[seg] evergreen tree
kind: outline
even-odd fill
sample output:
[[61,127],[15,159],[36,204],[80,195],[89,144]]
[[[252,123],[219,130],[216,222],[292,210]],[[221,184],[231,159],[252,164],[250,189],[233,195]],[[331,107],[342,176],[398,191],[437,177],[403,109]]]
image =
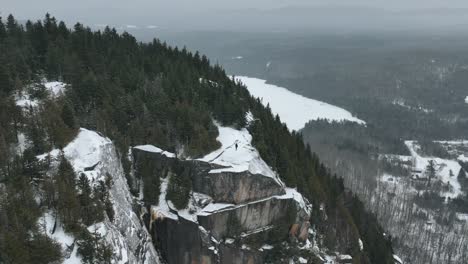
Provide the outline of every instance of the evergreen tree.
[[1,41],[6,38],[6,29],[4,24],[2,20],[2,18],[0,15],[0,41]]
[[7,18],[7,22],[6,27],[7,30],[10,35],[14,35],[14,34],[18,33],[19,27],[16,20],[15,19],[11,13]]
[[189,172],[187,168],[178,168],[178,172],[177,172],[169,178],[167,193],[167,197],[174,205],[178,209],[183,209],[187,207],[190,198],[191,186],[191,181]]
[[460,170],[457,176],[457,179],[461,186],[463,191],[466,191],[464,192],[468,193],[468,179],[465,170],[462,168],[460,168]]
[[87,264],[92,264],[96,263],[105,264],[111,264],[112,252],[111,248],[107,245],[102,237],[98,232],[91,233],[85,229],[80,232],[80,233],[77,243],[78,247],[79,246],[78,250],[78,254],[81,255],[83,262]]
[[462,168],[460,168],[460,170],[458,174],[457,179],[460,181],[467,180],[467,178],[465,170]]
[[60,162],[57,173],[56,177],[57,191],[57,211],[58,215],[61,219],[67,231],[74,231],[78,230],[78,222],[80,218],[80,205],[77,196],[75,178],[75,174],[71,165],[65,157],[63,151],[60,155]]
[[80,191],[79,197],[81,212],[81,216],[83,220],[83,222],[87,225],[89,225],[93,223],[94,215],[93,216],[94,213],[91,207],[92,207],[92,197],[91,199],[92,190],[90,185],[89,180],[85,174],[81,173],[78,180],[77,186]]
[[[41,211],[34,198],[34,192],[28,176],[23,174],[21,166],[22,160],[15,160],[12,164],[12,168],[5,184],[5,188],[0,195],[0,261],[4,263],[47,263],[59,261],[61,258],[61,248],[57,243],[44,235],[39,229],[37,224]],[[14,159],[20,159],[19,156]]]
[[61,113],[61,117],[64,123],[71,129],[75,129],[76,127],[76,121],[73,110],[71,106],[67,101],[63,106],[62,109]]
[[6,67],[6,66],[1,63],[0,62],[0,96],[4,96],[1,94],[7,94],[11,91],[13,90],[13,83],[11,79],[8,71]]
[[436,174],[435,166],[434,161],[435,160],[430,160],[427,166],[426,167],[426,175],[428,178],[428,187],[431,183],[431,180],[435,178]]

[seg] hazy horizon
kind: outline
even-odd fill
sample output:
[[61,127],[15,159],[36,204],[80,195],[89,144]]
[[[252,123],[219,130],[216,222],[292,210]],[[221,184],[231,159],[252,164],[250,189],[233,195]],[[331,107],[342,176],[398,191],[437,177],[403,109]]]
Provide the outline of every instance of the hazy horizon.
[[120,0],[114,1],[106,0],[97,2],[90,0],[86,0],[78,2],[69,2],[57,0],[44,0],[39,3],[23,0],[2,3],[0,14],[3,18],[12,12],[17,19],[41,19],[47,12],[68,23],[81,22],[94,27],[109,25],[131,30],[145,29],[177,31],[212,30],[243,31],[301,31],[305,30],[342,31],[395,30],[404,31],[425,30],[433,32],[456,31],[464,31],[468,26],[468,2],[456,0],[449,3],[445,1],[436,0],[422,1],[404,1],[358,0],[351,3],[334,0],[329,1],[283,0],[274,1],[258,0],[254,2],[245,0],[226,2],[207,0],[195,3],[187,0],[172,2],[162,1],[138,0],[130,2]]

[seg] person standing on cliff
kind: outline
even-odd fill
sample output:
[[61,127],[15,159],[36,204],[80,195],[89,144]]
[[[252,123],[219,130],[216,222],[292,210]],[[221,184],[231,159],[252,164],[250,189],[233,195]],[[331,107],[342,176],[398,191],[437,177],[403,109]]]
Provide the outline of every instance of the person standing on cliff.
[[238,148],[238,143],[236,141],[235,146],[236,152]]

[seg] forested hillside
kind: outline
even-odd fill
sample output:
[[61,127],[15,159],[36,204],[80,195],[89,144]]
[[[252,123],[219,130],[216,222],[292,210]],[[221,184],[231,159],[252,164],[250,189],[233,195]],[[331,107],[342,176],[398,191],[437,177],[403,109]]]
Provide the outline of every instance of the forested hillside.
[[[99,188],[91,188],[84,177],[76,177],[66,159],[62,159],[54,177],[49,177],[47,160],[38,160],[37,156],[65,146],[74,138],[80,127],[98,131],[115,142],[126,171],[130,171],[126,154],[131,146],[150,144],[172,151],[182,158],[198,158],[217,148],[219,143],[215,140],[218,132],[213,120],[225,126],[247,127],[253,137],[253,143],[265,161],[276,171],[288,186],[295,187],[313,203],[311,221],[323,237],[326,247],[332,251],[345,252],[353,256],[354,263],[394,263],[390,236],[386,235],[374,216],[366,211],[362,203],[349,191],[345,190],[342,180],[330,172],[304,142],[301,134],[289,132],[286,126],[256,99],[250,96],[246,88],[228,77],[219,65],[212,66],[207,58],[186,49],[172,48],[156,39],[149,43],[140,43],[128,33],[120,34],[110,27],[102,31],[94,31],[78,23],[71,29],[48,14],[43,21],[20,24],[11,16],[0,21],[0,263],[49,263],[62,258],[56,243],[40,232],[37,220],[45,208],[52,210],[60,217],[68,231],[76,234],[81,242],[82,254],[89,263],[109,262],[109,253],[99,241],[91,241],[85,226],[99,222],[105,213],[111,220],[113,213],[106,202],[106,182]],[[44,80],[60,81],[68,84],[63,94],[52,100],[43,84]],[[145,193],[159,192],[159,178],[143,178],[146,188]],[[36,107],[30,106],[24,112],[15,100],[24,96],[41,102]],[[274,250],[271,260],[280,259],[281,255],[294,254],[285,247],[282,251]],[[187,191],[185,179],[177,179],[170,184],[181,187],[172,189]],[[256,120],[248,125],[246,119],[249,110]],[[38,204],[36,196],[47,197],[46,204]],[[145,205],[151,205],[152,200],[145,200]],[[174,196],[185,197],[182,192]],[[185,206],[182,198],[180,208]]]

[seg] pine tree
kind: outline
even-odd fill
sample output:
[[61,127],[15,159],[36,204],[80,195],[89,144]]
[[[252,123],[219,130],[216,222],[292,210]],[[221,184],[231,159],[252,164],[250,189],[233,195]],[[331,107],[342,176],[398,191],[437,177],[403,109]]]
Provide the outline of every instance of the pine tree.
[[466,180],[467,178],[465,170],[462,168],[460,168],[460,170],[458,174],[457,178],[459,181],[462,180]]
[[191,186],[191,181],[189,172],[187,168],[178,168],[178,172],[171,176],[169,180],[167,193],[167,197],[174,205],[178,209],[183,209],[187,207],[190,198]]
[[58,30],[58,36],[59,36],[64,39],[67,39],[70,33],[69,29],[68,29],[63,21],[60,21],[58,27],[57,32]]
[[11,13],[7,18],[7,22],[6,27],[9,34],[12,35],[16,34],[18,30],[18,26],[17,22]]
[[435,179],[436,174],[434,160],[430,160],[428,165],[426,167],[426,175],[428,178],[428,187],[431,183],[431,181],[434,177]]
[[0,64],[0,95],[5,94],[7,94],[13,90],[13,83],[11,79],[8,71],[6,67],[6,66],[1,63]]
[[82,256],[83,263],[90,264],[98,263],[107,264],[111,262],[112,252],[111,248],[107,245],[101,235],[97,232],[91,233],[87,230],[81,230],[77,243],[78,247],[78,254]]
[[81,217],[83,218],[83,222],[87,225],[89,225],[93,223],[93,210],[91,210],[92,203],[91,202],[91,196],[92,192],[89,180],[85,174],[81,173],[78,180],[77,186],[80,191],[79,197],[81,212]]
[[461,186],[464,191],[468,193],[468,179],[465,170],[462,168],[460,168],[460,170],[457,176],[457,179]]
[[63,121],[68,127],[68,128],[75,129],[76,127],[76,121],[73,110],[71,106],[68,102],[65,102],[62,108],[61,115],[61,117]]
[[0,41],[1,41],[6,38],[6,29],[4,24],[2,20],[2,18],[0,15]]
[[57,191],[58,195],[57,200],[57,211],[59,216],[64,224],[66,230],[71,231],[76,231],[78,228],[78,222],[80,218],[80,205],[77,196],[75,178],[75,174],[71,165],[65,157],[62,151],[60,155],[60,162],[57,173],[56,177]]

